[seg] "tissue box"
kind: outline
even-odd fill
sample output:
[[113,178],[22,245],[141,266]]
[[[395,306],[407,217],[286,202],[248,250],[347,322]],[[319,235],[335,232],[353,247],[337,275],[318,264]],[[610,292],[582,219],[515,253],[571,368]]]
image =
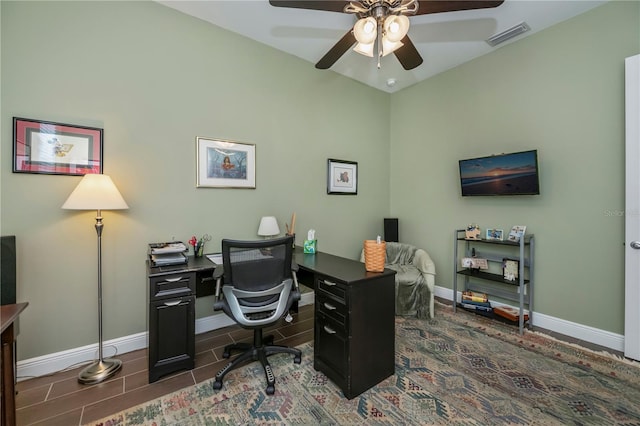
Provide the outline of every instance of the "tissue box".
[[316,254],[317,240],[305,240],[303,246],[303,253],[310,254]]

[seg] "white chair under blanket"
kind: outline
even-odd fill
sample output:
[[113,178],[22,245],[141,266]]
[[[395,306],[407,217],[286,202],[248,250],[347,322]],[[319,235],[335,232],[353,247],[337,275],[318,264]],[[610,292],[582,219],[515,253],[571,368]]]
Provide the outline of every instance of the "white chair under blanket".
[[[396,271],[395,280],[396,293],[395,306],[395,314],[401,316],[410,316],[422,319],[434,318],[435,265],[428,253],[424,250],[408,244],[393,242],[386,242],[386,253],[385,268]],[[364,249],[361,254],[361,261],[364,262]]]

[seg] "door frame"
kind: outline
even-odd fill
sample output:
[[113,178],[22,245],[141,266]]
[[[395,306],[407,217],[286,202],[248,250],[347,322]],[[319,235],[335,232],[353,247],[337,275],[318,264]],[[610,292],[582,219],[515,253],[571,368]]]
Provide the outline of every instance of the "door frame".
[[640,360],[640,250],[631,247],[631,243],[640,241],[640,54],[625,59],[625,135],[626,141],[625,166],[625,177],[626,181],[625,190],[625,328],[624,349],[625,357]]

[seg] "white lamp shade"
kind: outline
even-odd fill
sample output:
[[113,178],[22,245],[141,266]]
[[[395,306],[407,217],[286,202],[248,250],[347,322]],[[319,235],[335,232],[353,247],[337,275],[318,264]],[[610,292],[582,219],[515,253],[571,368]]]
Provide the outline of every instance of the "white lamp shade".
[[410,23],[408,17],[403,15],[390,15],[385,19],[384,26],[384,37],[393,43],[398,42],[404,38],[408,31]]
[[377,28],[376,20],[372,17],[362,18],[363,19],[358,20],[354,26],[354,35],[356,39],[359,43],[366,44],[373,44],[376,38]]
[[128,209],[128,206],[109,176],[101,174],[86,174],[66,200],[62,207],[63,209],[78,210],[113,210]]
[[383,50],[382,56],[386,56],[404,45],[401,41],[396,42],[392,42],[385,38],[383,38],[382,43],[382,52]]
[[369,57],[373,57],[373,53],[374,43],[365,44],[361,43],[357,43],[353,50],[356,52]]
[[277,222],[276,218],[273,216],[266,216],[261,218],[258,231],[258,235],[263,236],[274,236],[279,235],[280,231]]

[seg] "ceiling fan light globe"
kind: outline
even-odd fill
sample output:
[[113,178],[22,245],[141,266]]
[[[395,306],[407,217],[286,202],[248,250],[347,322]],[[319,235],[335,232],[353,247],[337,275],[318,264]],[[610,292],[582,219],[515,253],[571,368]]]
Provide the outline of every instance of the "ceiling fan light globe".
[[374,47],[374,43],[367,43],[369,44],[361,43],[357,43],[353,50],[356,52],[365,56],[372,57],[374,56],[373,51]]
[[358,20],[354,26],[353,32],[356,39],[359,43],[366,44],[370,44],[374,42],[376,38],[376,22],[373,17],[361,18],[363,19]]
[[382,56],[384,57],[398,49],[404,45],[405,44],[399,41],[395,42],[391,42],[391,41],[385,38],[383,38],[382,45]]
[[390,15],[385,19],[384,24],[384,36],[391,42],[398,42],[403,39],[406,35],[408,31],[410,23],[408,17],[401,15]]

